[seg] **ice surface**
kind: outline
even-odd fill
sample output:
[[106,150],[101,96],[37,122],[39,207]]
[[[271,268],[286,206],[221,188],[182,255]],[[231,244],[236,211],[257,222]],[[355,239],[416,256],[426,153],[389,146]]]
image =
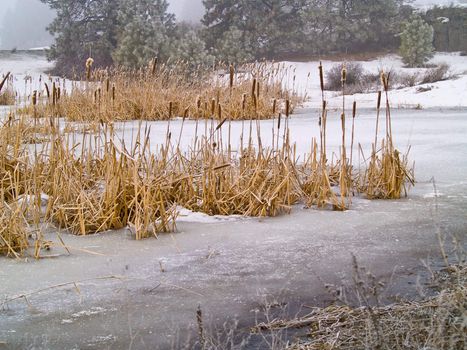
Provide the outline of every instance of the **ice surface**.
[[[351,275],[351,253],[355,254],[361,264],[368,267],[378,276],[395,282],[398,276],[417,275],[420,259],[438,255],[437,232],[457,234],[464,247],[467,228],[467,109],[450,107],[445,109],[409,110],[394,110],[392,116],[396,146],[403,152],[411,144],[410,157],[415,163],[417,186],[409,192],[409,197],[398,201],[372,201],[355,197],[351,210],[345,213],[305,209],[299,205],[293,208],[291,215],[263,219],[210,217],[180,208],[181,214],[176,233],[137,242],[124,230],[80,238],[61,231],[61,236],[72,255],[60,246],[56,230],[45,230],[46,239],[57,242],[50,253],[60,257],[33,261],[0,258],[0,342],[12,348],[39,348],[56,349],[105,348],[120,349],[171,348],[180,336],[185,341],[188,329],[196,327],[196,308],[201,305],[207,329],[210,324],[222,325],[226,318],[240,318],[248,328],[263,311],[266,297],[311,305],[328,300],[323,283],[338,284],[348,282]],[[297,143],[297,154],[308,153],[312,138],[318,136],[318,109],[303,108],[289,120],[292,140]],[[374,135],[375,110],[359,108],[356,120],[356,139],[366,154]],[[328,143],[331,150],[336,150],[340,142],[340,111],[330,111],[328,126]],[[154,148],[165,139],[168,122],[151,122],[151,141]],[[135,137],[138,123],[119,123],[115,126],[119,136],[129,142]],[[195,121],[186,121],[180,146],[187,150],[194,135]],[[263,121],[260,126],[264,145],[271,144],[274,121]],[[232,125],[232,138],[237,149],[242,128],[246,129],[249,122],[236,122]],[[182,120],[170,122],[170,128],[176,141],[180,132]],[[317,64],[297,64],[303,73],[317,70]],[[34,66],[37,72],[46,67],[41,62]],[[465,97],[458,92],[455,97],[464,102]],[[444,55],[454,60],[462,60],[454,55]],[[399,64],[397,60],[390,58],[385,62]],[[405,286],[397,283],[397,293]],[[3,300],[19,297],[2,305]],[[315,76],[310,85],[318,83]],[[436,192],[432,181],[433,177],[436,181]],[[455,65],[462,70],[462,62]],[[356,160],[363,155],[356,152]],[[372,62],[376,70],[379,63]]]

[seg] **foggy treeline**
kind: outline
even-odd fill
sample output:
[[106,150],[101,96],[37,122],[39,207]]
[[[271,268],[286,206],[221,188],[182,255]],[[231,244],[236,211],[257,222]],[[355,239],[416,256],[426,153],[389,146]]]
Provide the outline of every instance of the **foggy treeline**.
[[0,16],[1,22],[0,29],[0,47],[7,50],[20,49],[29,49],[35,47],[49,46],[53,41],[53,37],[46,30],[47,25],[52,21],[55,16],[54,12],[49,9],[48,6],[42,3],[38,0],[1,0],[2,4],[0,7]]
[[[55,12],[50,9],[48,5],[41,2],[41,0],[1,0],[0,11],[0,48],[4,50],[22,49],[26,49],[50,46],[53,42],[53,38],[47,30],[47,26],[52,22],[55,16]],[[190,22],[199,22],[204,13],[204,8],[202,4],[202,0],[169,0],[169,10],[177,15],[178,20]]]
[[[69,75],[75,70],[80,71],[87,58],[92,56],[96,67],[104,67],[116,64],[135,68],[143,66],[156,57],[161,61],[182,59],[193,66],[209,65],[216,61],[222,61],[235,63],[260,59],[299,59],[314,56],[397,50],[400,44],[400,34],[404,25],[416,12],[412,1],[396,0],[259,0],[244,1],[224,0],[42,0],[24,0],[18,1],[6,0],[10,5],[3,22],[2,44],[4,48],[42,46],[42,42],[51,42],[51,36],[42,30],[47,25],[54,42],[48,53],[50,59],[56,61],[56,73]],[[435,28],[435,43],[446,42],[441,36],[450,38],[449,44],[442,46],[448,50],[465,50],[461,44],[467,42],[465,30],[467,21],[466,9],[438,10],[435,15],[428,12],[421,15]],[[438,18],[446,13],[453,21],[438,22]]]

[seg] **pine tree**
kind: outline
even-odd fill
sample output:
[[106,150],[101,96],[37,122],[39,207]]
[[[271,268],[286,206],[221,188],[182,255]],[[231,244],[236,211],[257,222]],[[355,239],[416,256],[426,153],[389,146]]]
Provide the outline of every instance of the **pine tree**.
[[433,55],[434,48],[433,45],[433,27],[428,24],[418,15],[414,15],[405,25],[401,37],[400,53],[403,59],[404,63],[411,67],[419,67],[425,64]]
[[[49,32],[55,37],[55,42],[52,46],[48,55],[49,59],[56,61],[56,67],[54,73],[61,75],[69,75],[76,69],[78,69],[77,74],[83,74],[85,62],[90,55],[94,60],[94,67],[106,67],[113,63],[111,53],[115,48],[117,43],[116,38],[117,12],[119,5],[119,1],[111,0],[102,0],[98,1],[90,0],[40,0],[49,5],[51,9],[56,10],[57,16],[48,28]],[[79,70],[83,66],[83,71]]]
[[174,15],[168,13],[168,4],[166,0],[123,0],[122,4],[118,13],[119,30],[117,47],[113,54],[115,62],[122,65],[132,67],[140,67],[146,65],[152,58],[157,57],[163,61],[169,59],[174,42],[170,39],[175,29],[175,19]]
[[199,66],[205,66],[213,63],[215,57],[208,53],[205,43],[200,37],[197,29],[184,24],[179,24],[177,27],[177,32],[175,42],[170,54],[171,60],[181,60],[185,62],[193,69]]
[[203,0],[207,12],[202,21],[205,26],[204,37],[209,47],[221,58],[230,60],[247,58],[251,55],[257,58],[271,58],[294,50],[299,42],[302,28],[300,12],[309,0],[277,0],[259,1],[237,0]]

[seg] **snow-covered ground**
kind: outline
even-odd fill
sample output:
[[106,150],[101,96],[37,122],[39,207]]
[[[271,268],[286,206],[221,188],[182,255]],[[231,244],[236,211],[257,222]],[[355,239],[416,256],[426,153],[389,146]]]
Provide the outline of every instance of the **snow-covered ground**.
[[431,8],[435,6],[452,6],[450,5],[456,6],[460,6],[464,7],[467,6],[467,0],[415,0],[410,4],[420,9],[425,10]]
[[[392,107],[397,108],[467,108],[467,57],[456,53],[436,53],[434,57],[428,64],[435,65],[445,63],[449,65],[451,74],[458,77],[449,80],[390,91],[390,98]],[[309,99],[305,106],[319,108],[321,104],[321,95],[318,71],[319,61],[302,63],[288,62],[282,63],[296,70],[294,74],[290,73],[288,85],[292,86],[293,75],[297,76],[295,86],[300,93],[306,93]],[[393,71],[397,74],[409,74],[426,72],[426,68],[406,68],[398,55],[388,55],[369,61],[352,61],[361,64],[367,73],[379,73],[382,69],[386,72]],[[355,100],[360,108],[374,108],[376,104],[376,92],[367,94],[358,94],[347,97],[349,105]],[[339,93],[326,91],[325,98],[331,107],[338,108],[342,103],[342,99]],[[324,72],[329,71],[333,66],[341,64],[341,62],[323,61]],[[416,91],[420,87],[430,87],[431,91],[423,92]]]
[[[445,63],[450,66],[450,74],[455,75],[456,78],[444,81],[391,91],[390,97],[393,108],[467,108],[467,56],[462,56],[458,53],[436,53],[434,57],[429,63],[433,65]],[[14,75],[14,87],[21,97],[31,95],[33,90],[45,88],[39,82],[39,76],[42,76],[42,82],[46,81],[47,75],[43,73],[53,66],[42,54],[6,53],[0,53],[0,74],[4,74],[9,71]],[[280,62],[286,67],[291,67],[288,76],[288,86],[307,96],[308,100],[303,107],[319,108],[321,104],[321,96],[318,71],[319,62]],[[361,64],[367,73],[377,73],[382,70],[387,72],[394,71],[399,74],[423,73],[426,69],[406,68],[398,55],[386,55],[370,61],[353,61]],[[376,93],[356,94],[347,98],[349,105],[355,100],[360,108],[374,108],[376,101]],[[325,97],[332,109],[341,106],[341,98],[339,93],[331,92],[326,92]],[[325,72],[342,62],[322,61]],[[430,87],[431,91],[421,92],[416,91],[420,87]],[[25,78],[33,77],[32,82],[25,83]],[[295,75],[295,83],[292,82]]]

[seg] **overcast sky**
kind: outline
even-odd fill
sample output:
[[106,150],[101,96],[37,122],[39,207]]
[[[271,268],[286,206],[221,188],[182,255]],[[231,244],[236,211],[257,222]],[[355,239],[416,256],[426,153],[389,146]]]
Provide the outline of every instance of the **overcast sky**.
[[[33,46],[44,46],[50,44],[51,38],[45,32],[46,25],[43,21],[49,21],[52,15],[47,9],[47,5],[41,4],[39,0],[0,0],[0,48],[4,49],[21,48],[27,48]],[[204,11],[202,0],[169,0],[170,6],[169,10],[175,14],[179,20],[192,21],[197,22],[202,18]],[[432,6],[436,4],[441,5],[448,5],[452,3],[467,5],[467,0],[415,0],[414,4],[421,7]],[[16,18],[12,14],[17,6],[21,6],[21,15]],[[6,26],[8,30],[4,30]]]

